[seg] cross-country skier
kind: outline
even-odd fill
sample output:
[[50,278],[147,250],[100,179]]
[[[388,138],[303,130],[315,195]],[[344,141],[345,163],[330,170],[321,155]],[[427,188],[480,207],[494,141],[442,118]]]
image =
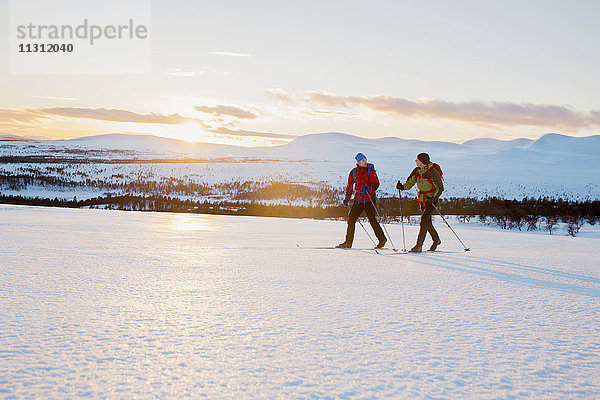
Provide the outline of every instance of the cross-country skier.
[[357,163],[356,167],[351,170],[348,177],[345,199],[342,204],[347,207],[354,191],[354,200],[348,215],[348,222],[345,241],[338,245],[339,248],[351,248],[353,243],[355,228],[355,224],[362,212],[366,212],[369,222],[376,236],[379,241],[376,248],[382,248],[387,241],[382,229],[376,218],[376,212],[372,201],[375,201],[375,192],[380,184],[373,164],[369,164],[365,155],[359,152],[355,157]]
[[421,216],[420,229],[416,244],[409,252],[421,252],[422,248],[427,232],[431,235],[433,242],[428,251],[434,251],[441,243],[439,236],[433,225],[431,217],[438,200],[444,189],[442,179],[441,169],[435,164],[430,161],[430,156],[426,153],[420,153],[415,160],[417,167],[413,170],[404,184],[398,181],[396,187],[400,190],[408,190],[416,184],[418,189],[418,200],[422,214]]

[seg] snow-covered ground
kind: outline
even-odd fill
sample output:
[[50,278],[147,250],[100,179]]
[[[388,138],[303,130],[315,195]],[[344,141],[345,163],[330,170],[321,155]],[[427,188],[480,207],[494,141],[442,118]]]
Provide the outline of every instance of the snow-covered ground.
[[[407,255],[376,255],[372,251],[300,249],[297,244],[306,247],[338,244],[344,238],[344,222],[30,207],[0,205],[0,396],[4,398],[372,398],[510,398],[555,399],[600,397],[600,305],[599,234],[573,238],[560,234],[549,236],[456,224],[452,226],[472,251],[465,252],[446,226],[436,222],[442,237],[442,252]],[[402,247],[401,225],[387,226],[396,246]],[[359,226],[355,247],[366,247],[370,243]],[[407,245],[412,245],[418,227],[406,226]]]

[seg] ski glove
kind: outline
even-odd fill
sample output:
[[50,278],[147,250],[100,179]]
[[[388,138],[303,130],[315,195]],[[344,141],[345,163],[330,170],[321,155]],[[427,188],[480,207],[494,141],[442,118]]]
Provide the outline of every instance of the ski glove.
[[344,199],[343,201],[343,205],[346,207],[348,207],[349,204],[349,200],[348,199]]
[[369,193],[371,189],[369,185],[366,185],[362,186],[360,190],[364,192],[365,192]]
[[396,187],[399,190],[404,190],[404,187],[402,183],[400,182],[402,181],[398,181]]

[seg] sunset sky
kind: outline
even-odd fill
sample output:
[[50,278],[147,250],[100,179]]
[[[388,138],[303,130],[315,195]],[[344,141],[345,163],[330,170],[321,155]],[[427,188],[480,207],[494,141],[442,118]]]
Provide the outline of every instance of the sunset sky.
[[0,2],[1,52],[6,55],[0,59],[0,134],[8,134],[68,138],[106,133],[147,133],[180,139],[252,146],[285,143],[297,135],[335,131],[373,138],[393,136],[411,139],[461,141],[481,137],[508,139],[520,137],[535,138],[551,131],[580,137],[597,134],[600,127],[600,56],[598,52],[600,1],[301,1],[151,1],[151,72],[138,74],[13,74],[9,65],[9,1]]

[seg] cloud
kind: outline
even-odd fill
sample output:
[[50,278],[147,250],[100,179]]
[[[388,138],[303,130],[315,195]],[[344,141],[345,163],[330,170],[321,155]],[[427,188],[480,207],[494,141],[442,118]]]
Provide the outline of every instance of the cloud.
[[224,127],[219,127],[215,128],[208,128],[207,130],[213,133],[228,135],[239,136],[251,136],[273,138],[288,139],[292,139],[296,137],[295,135],[276,133],[261,132],[241,130],[241,129],[236,130],[232,130],[228,128]]
[[53,108],[43,108],[39,110],[40,112],[58,116],[74,118],[84,118],[107,121],[120,122],[149,123],[176,125],[195,119],[184,117],[178,114],[174,114],[166,115],[153,113],[147,114],[142,114],[120,109],[113,109],[97,108],[93,109],[87,108],[57,107]]
[[591,122],[592,123],[596,125],[600,125],[600,111],[590,111],[589,114],[589,119]]
[[212,114],[218,117],[225,115],[230,116],[241,119],[255,119],[259,116],[250,111],[234,106],[218,105],[213,107],[205,106],[194,106],[194,109],[198,111],[203,113]]
[[270,88],[266,90],[269,95],[276,100],[285,103],[290,103],[294,102],[294,98],[291,94],[287,92],[282,89],[276,88]]
[[77,100],[77,98],[67,97],[46,96],[34,96],[32,97],[42,99],[61,100],[65,100],[72,101]]
[[173,69],[163,72],[167,75],[182,77],[190,77],[199,76],[205,73],[209,70],[210,70],[210,67],[203,67],[198,69],[186,70],[178,68]]
[[334,115],[347,116],[351,116],[356,115],[355,113],[342,111],[325,109],[313,109],[315,110],[305,111],[305,114],[310,115],[316,115],[321,114]]
[[600,125],[600,111],[581,111],[565,105],[536,104],[532,103],[486,102],[475,101],[455,103],[437,99],[423,99],[415,101],[383,95],[367,97],[353,96],[342,97],[326,92],[307,92],[306,97],[307,102],[332,107],[354,108],[361,107],[386,114],[393,117],[408,118],[420,116],[429,118],[450,120],[486,126],[530,126],[562,128],[571,130],[592,125]]
[[30,123],[39,121],[41,119],[48,118],[44,114],[39,112],[39,111],[27,109],[0,109],[0,122],[5,123]]
[[213,51],[214,52],[209,52],[209,54],[222,56],[237,57],[248,57],[252,56],[249,54],[241,53],[229,52]]
[[[248,131],[240,129],[230,129],[224,126],[220,123],[216,126],[210,126],[207,122],[200,119],[184,117],[178,114],[171,114],[167,115],[152,113],[146,114],[142,114],[120,109],[88,108],[54,107],[56,108],[43,108],[39,110],[28,110],[41,118],[55,116],[74,118],[85,118],[97,120],[116,122],[150,123],[175,125],[187,122],[195,122],[208,132],[224,135],[237,136],[249,136],[284,139],[291,139],[295,137],[294,135],[275,133],[252,131]],[[240,112],[246,112],[255,116],[256,115],[235,107],[231,107],[233,111],[226,106],[208,107],[223,111],[220,107],[225,107],[225,111],[235,112],[244,115]],[[0,108],[0,118],[2,115]]]
[[351,103],[346,100],[345,98],[336,96],[332,93],[324,92],[307,92],[307,98],[308,102],[316,103],[330,107],[342,106],[343,107],[350,107]]

